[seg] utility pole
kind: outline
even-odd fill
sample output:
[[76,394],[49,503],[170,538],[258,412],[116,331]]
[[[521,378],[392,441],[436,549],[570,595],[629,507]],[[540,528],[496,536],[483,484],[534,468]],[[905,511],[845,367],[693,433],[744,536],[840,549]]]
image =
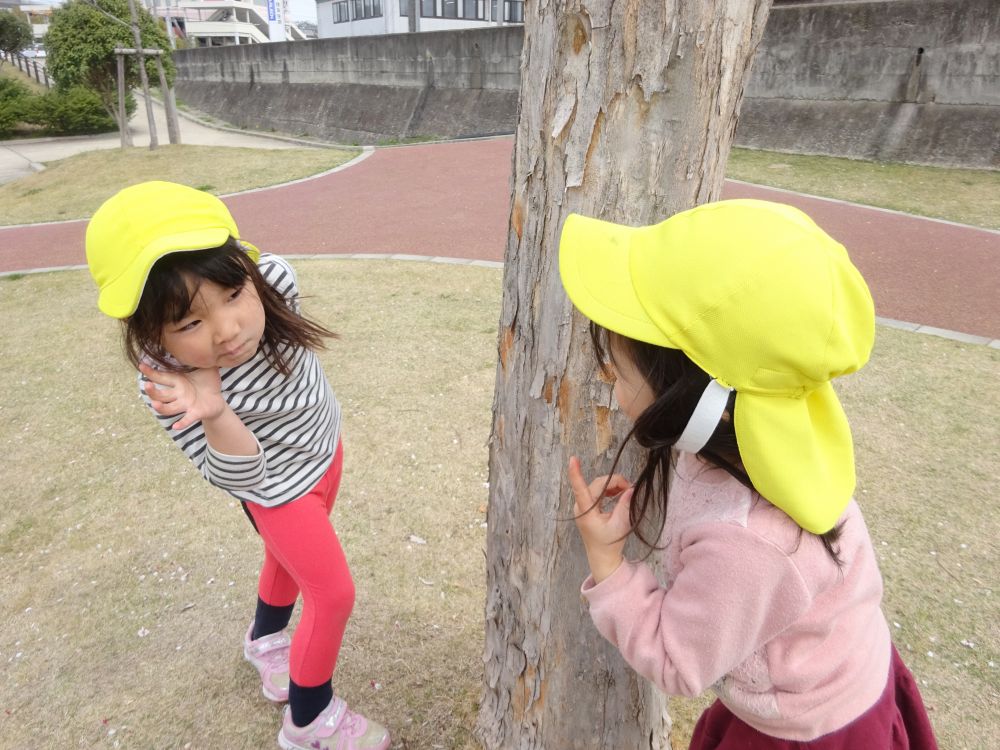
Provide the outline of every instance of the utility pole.
[[133,145],[131,135],[128,129],[128,117],[126,111],[125,88],[125,56],[116,50],[117,65],[118,107],[120,137],[121,147],[123,150]]
[[[172,21],[171,0],[163,0],[163,4],[165,9],[165,13],[163,17],[166,28],[167,34],[172,50],[176,50],[176,41]],[[153,12],[154,18],[158,18],[158,0],[152,0]]]
[[146,71],[141,38],[138,22],[138,17],[135,5],[135,0],[128,0],[131,21],[131,25],[139,66],[140,78],[147,115],[150,137],[149,149],[154,150],[158,147],[158,142],[151,98],[150,97],[148,76]]
[[155,56],[157,66],[160,85],[163,97],[167,122],[168,136],[170,144],[177,145],[181,144],[180,131],[176,108],[176,103],[173,90],[168,84],[162,59],[162,53]]
[[164,51],[158,48],[148,49],[115,48],[115,52],[119,59],[119,90],[123,89],[122,57],[127,56],[152,56],[156,61],[160,86],[163,94],[169,141],[172,144],[180,144],[181,140],[179,123],[173,89],[168,84],[162,59]]

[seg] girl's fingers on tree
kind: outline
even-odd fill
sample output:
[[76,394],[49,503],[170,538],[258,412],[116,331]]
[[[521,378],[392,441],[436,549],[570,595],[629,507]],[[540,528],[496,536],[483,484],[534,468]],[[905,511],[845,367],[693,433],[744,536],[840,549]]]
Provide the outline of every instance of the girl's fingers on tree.
[[590,494],[595,497],[613,497],[620,494],[632,486],[626,478],[618,474],[610,476],[606,475],[593,480],[590,485]]
[[594,500],[589,487],[581,472],[579,460],[576,456],[572,456],[569,461],[568,474],[571,487],[574,493],[576,509],[578,514],[586,513],[594,504]]

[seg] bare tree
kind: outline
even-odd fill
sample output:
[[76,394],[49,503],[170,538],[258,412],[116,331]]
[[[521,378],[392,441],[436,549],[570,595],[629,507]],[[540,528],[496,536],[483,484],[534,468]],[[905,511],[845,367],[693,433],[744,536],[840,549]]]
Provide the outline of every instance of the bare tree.
[[521,70],[522,87],[514,156],[513,193],[507,244],[491,449],[484,690],[476,733],[485,748],[545,748],[549,750],[668,747],[669,718],[662,698],[640,680],[593,628],[578,591],[588,567],[573,522],[566,468],[569,455],[578,454],[591,475],[607,469],[621,426],[611,408],[609,386],[597,380],[585,320],[574,314],[560,284],[557,259],[558,239],[564,218],[572,211],[631,225],[649,224],[718,196],[753,55],[764,29],[770,0],[557,1],[527,4]]

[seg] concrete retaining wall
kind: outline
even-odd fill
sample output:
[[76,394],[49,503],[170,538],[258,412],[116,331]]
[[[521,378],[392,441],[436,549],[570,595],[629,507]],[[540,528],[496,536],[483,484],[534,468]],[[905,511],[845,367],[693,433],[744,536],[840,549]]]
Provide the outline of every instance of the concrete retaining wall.
[[523,32],[521,26],[460,31],[319,40],[187,50],[174,54],[178,69],[177,92],[190,105],[237,125],[361,144],[418,136],[465,137],[513,133],[520,81],[519,67]]
[[[1000,169],[1000,3],[996,0],[857,0],[848,2],[780,3],[773,8],[745,98],[737,135],[738,145],[772,150]],[[417,136],[464,137],[513,132],[516,123],[522,26],[189,50],[176,53],[178,95],[194,107],[241,126],[364,144]]]
[[886,2],[856,2],[777,6],[772,12],[745,96],[737,137],[738,144],[757,148],[902,161],[1000,168],[1000,3],[996,0],[897,0]]

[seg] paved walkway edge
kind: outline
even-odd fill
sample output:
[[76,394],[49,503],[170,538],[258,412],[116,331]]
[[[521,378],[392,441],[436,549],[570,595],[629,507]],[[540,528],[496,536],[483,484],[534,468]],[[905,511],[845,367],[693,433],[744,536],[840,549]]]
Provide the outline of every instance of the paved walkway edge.
[[891,214],[938,223],[965,229],[980,231],[1000,236],[1000,230],[966,224],[929,216],[914,214],[892,209],[806,193],[759,183],[754,183],[736,179],[726,178],[726,182],[803,197],[826,202]]
[[[290,181],[245,190],[232,193],[220,194],[218,198],[224,198],[271,190],[314,180],[341,171],[358,164],[372,155],[376,147],[368,146],[362,147],[345,147],[345,151],[360,148],[362,152],[357,156],[349,161],[323,172],[307,176]],[[20,224],[0,225],[0,232],[33,227],[76,223],[89,221],[89,217],[66,220]]]
[[[391,254],[358,253],[354,254],[282,254],[286,258],[296,260],[386,260],[409,262],[426,262],[455,265],[463,265],[500,270],[504,266],[503,262],[410,254]],[[914,323],[876,316],[876,323],[883,326],[911,332],[934,336],[972,345],[983,345],[1000,350],[1000,340]],[[0,272],[0,279],[7,277],[14,277],[60,271],[88,270],[86,265],[71,265],[55,267],[31,269],[11,272]]]

